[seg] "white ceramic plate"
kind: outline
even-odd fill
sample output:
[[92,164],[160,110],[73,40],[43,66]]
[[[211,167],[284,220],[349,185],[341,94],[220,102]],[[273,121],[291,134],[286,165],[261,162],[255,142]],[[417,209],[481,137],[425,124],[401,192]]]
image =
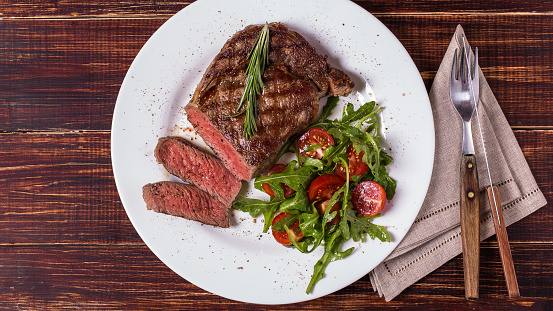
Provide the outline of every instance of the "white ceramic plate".
[[[188,281],[210,292],[233,300],[265,304],[279,304],[299,302],[323,296],[345,287],[364,276],[386,258],[404,237],[419,211],[430,181],[434,152],[434,132],[432,114],[426,90],[418,71],[407,52],[391,32],[372,15],[354,3],[344,0],[283,0],[279,1],[251,0],[236,1],[214,0],[200,0],[191,4],[168,20],[146,43],[130,67],[122,85],[115,108],[112,127],[112,163],[118,191],[129,218],[144,241],[165,264]],[[154,160],[153,151],[159,137],[174,135],[186,136],[199,146],[206,147],[191,129],[183,109],[190,99],[207,66],[230,36],[250,24],[261,24],[265,22],[282,22],[301,34],[323,55],[327,55],[330,63],[348,73],[356,83],[355,93],[345,100],[357,105],[374,99],[385,108],[382,114],[385,143],[394,160],[389,172],[398,182],[397,193],[376,223],[387,226],[392,238],[391,244],[372,241],[361,243],[348,242],[344,247],[355,246],[355,252],[346,259],[331,263],[326,270],[326,275],[316,286],[310,296],[305,293],[314,265],[322,253],[322,248],[310,255],[280,246],[269,233],[263,234],[261,217],[254,221],[249,215],[238,211],[231,212],[231,228],[222,229],[179,218],[148,211],[141,195],[141,187],[147,183],[174,179]],[[242,194],[260,198],[268,197],[244,182]]]

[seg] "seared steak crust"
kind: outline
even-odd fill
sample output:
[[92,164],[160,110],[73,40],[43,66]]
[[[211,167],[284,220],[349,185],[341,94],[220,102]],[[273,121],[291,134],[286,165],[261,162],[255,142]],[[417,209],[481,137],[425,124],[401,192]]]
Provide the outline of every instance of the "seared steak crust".
[[290,136],[301,131],[316,118],[319,108],[319,98],[328,95],[348,95],[353,87],[353,82],[345,73],[328,65],[325,58],[318,54],[315,50],[302,36],[279,23],[271,23],[270,28],[269,65],[266,69],[263,78],[265,90],[257,99],[258,114],[257,121],[258,133],[252,138],[246,141],[243,135],[245,114],[230,118],[224,115],[233,115],[244,90],[244,75],[249,61],[247,57],[260,31],[262,26],[252,25],[236,33],[225,45],[209,66],[197,88],[191,101],[186,107],[188,118],[202,138],[214,151],[232,173],[240,179],[249,180],[268,168],[281,147]]
[[242,184],[230,171],[228,171],[221,161],[199,149],[183,138],[179,137],[165,137],[159,139],[154,153],[157,161],[163,165],[169,173],[178,177],[183,181],[192,183],[200,189],[206,192],[225,205],[230,206],[240,191]]
[[143,187],[143,198],[147,205],[148,210],[152,210],[156,212],[170,215],[177,216],[215,226],[219,226],[225,228],[229,227],[229,223],[228,208],[205,192],[192,185],[167,181],[148,184]]

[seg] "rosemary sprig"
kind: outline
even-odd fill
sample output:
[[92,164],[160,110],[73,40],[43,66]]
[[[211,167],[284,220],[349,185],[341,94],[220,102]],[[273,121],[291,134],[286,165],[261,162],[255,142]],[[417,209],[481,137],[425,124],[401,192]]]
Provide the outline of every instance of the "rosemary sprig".
[[261,94],[261,90],[264,90],[264,85],[262,80],[262,76],[268,63],[269,49],[269,25],[266,23],[260,32],[256,40],[252,49],[247,57],[250,61],[245,73],[246,75],[246,85],[240,101],[236,109],[237,113],[238,114],[227,117],[235,117],[240,115],[245,112],[246,113],[245,118],[244,135],[247,141],[257,133],[256,117],[258,112],[256,102],[257,95]]

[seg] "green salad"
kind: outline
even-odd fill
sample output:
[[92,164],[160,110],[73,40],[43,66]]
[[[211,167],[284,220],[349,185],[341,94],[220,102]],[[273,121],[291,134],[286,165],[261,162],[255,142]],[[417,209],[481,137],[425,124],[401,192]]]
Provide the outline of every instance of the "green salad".
[[303,253],[310,253],[320,246],[324,246],[324,253],[315,265],[311,279],[305,292],[310,293],[317,282],[323,278],[325,270],[329,263],[349,256],[354,251],[353,247],[342,251],[341,245],[349,239],[356,241],[365,241],[367,235],[372,239],[377,238],[384,242],[390,242],[390,235],[384,227],[372,223],[372,218],[379,217],[386,200],[391,200],[395,194],[396,182],[387,172],[387,167],[393,160],[382,148],[379,141],[379,113],[382,108],[377,108],[374,101],[366,103],[357,109],[349,102],[343,109],[341,118],[332,120],[328,119],[338,103],[339,97],[329,97],[319,119],[308,127],[305,132],[292,137],[282,149],[277,158],[288,152],[295,152],[296,159],[287,164],[276,164],[269,171],[268,175],[255,178],[254,187],[270,195],[269,201],[243,197],[233,204],[233,208],[249,213],[253,218],[263,214],[264,218],[264,232],[271,231],[276,241],[287,247],[292,247]]

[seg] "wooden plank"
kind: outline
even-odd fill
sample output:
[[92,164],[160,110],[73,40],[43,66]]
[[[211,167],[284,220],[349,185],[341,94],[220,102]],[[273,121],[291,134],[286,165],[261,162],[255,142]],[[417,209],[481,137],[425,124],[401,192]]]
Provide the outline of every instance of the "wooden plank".
[[[115,19],[99,19],[54,20],[15,20],[3,19],[0,24],[0,131],[24,131],[109,130],[115,101],[126,71],[137,53],[152,33],[164,22],[165,18]],[[553,15],[463,15],[454,17],[441,15],[386,15],[379,17],[399,38],[413,58],[429,88],[457,23],[464,24],[471,43],[480,48],[480,64],[511,125],[528,127],[550,126],[553,118],[553,62],[552,52],[553,37],[549,35],[553,30]]]
[[[109,16],[142,15],[146,16],[157,15],[172,15],[195,1],[124,1],[105,0],[91,2],[81,1],[57,1],[49,0],[32,3],[17,1],[11,1],[11,3],[3,3],[0,14],[6,17],[67,17],[71,18],[89,16]],[[514,0],[497,2],[493,1],[474,1],[470,2],[457,0],[444,2],[438,0],[430,1],[410,0],[402,1],[401,6],[389,1],[382,0],[378,1],[359,0],[353,1],[373,14],[438,13],[446,12],[465,13],[515,13],[547,13],[551,11],[552,1],[546,1],[522,2]]]
[[60,134],[1,134],[0,139],[2,147],[0,154],[0,199],[2,205],[0,212],[0,243],[139,243],[140,240],[128,219],[119,199],[113,178],[110,160],[110,133]]
[[[3,289],[0,293],[3,308],[10,309],[87,308],[107,310],[116,309],[161,309],[176,308],[180,310],[219,310],[223,305],[242,310],[251,309],[251,305],[236,302],[217,296],[198,288],[170,270],[144,246],[0,246],[0,281]],[[546,304],[551,302],[550,290],[553,285],[553,264],[545,258],[553,257],[553,244],[527,244],[515,246],[513,252],[523,298],[515,300],[508,300],[498,255],[495,249],[482,248],[481,298],[476,302],[467,301],[463,295],[462,258],[458,256],[433,273],[419,281],[391,302],[387,303],[373,291],[368,276],[339,291],[319,299],[294,305],[294,309],[319,310],[354,309],[364,309],[368,306],[389,309],[418,306],[434,306],[444,310],[462,310],[482,307],[487,310],[508,310],[530,305],[536,310],[543,310]],[[255,306],[255,310],[289,310],[290,306]]]
[[79,20],[17,21],[4,20],[0,22],[0,82],[2,86],[0,93],[0,130],[15,131],[38,130],[109,130],[114,106],[121,83],[132,61],[142,46],[156,29],[166,20],[162,19],[147,19],[145,20]]
[[[90,132],[86,133],[22,133],[0,134],[0,202],[3,202],[0,211],[0,244],[23,243],[79,243],[102,244],[136,244],[142,242],[130,223],[120,202],[113,178],[110,161],[110,134],[106,132]],[[550,160],[553,156],[553,145],[545,142],[553,142],[553,131],[515,131],[520,143],[537,181],[549,202],[553,202],[552,175]],[[551,232],[543,229],[553,227],[553,210],[549,208],[542,208],[532,215],[509,227],[508,232],[512,243],[537,242],[553,242]],[[495,238],[491,238],[487,243],[495,243]]]
[[62,1],[48,0],[46,1],[24,1],[11,1],[11,3],[3,3],[0,14],[6,17],[45,17],[74,18],[96,16],[108,16],[112,17],[130,15],[134,16],[173,15],[194,1],[124,1],[104,0],[89,2],[91,1]]

